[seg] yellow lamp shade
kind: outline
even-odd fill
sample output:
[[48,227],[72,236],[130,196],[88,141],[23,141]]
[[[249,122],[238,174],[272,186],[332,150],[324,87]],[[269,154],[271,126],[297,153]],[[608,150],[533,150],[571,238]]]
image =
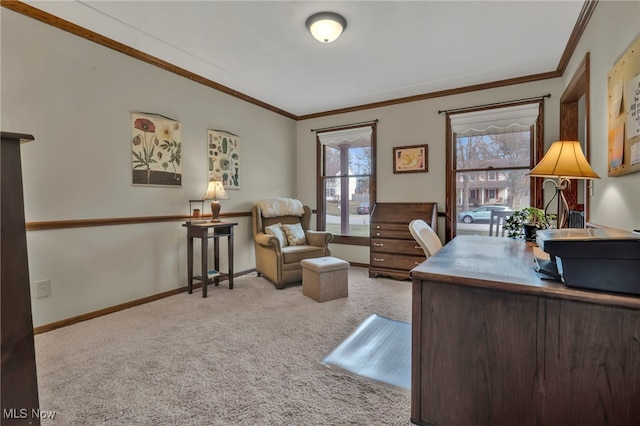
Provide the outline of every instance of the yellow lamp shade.
[[592,169],[584,155],[579,141],[556,141],[551,146],[542,159],[528,174],[532,176],[547,177],[560,177],[574,179],[599,179],[600,177]]

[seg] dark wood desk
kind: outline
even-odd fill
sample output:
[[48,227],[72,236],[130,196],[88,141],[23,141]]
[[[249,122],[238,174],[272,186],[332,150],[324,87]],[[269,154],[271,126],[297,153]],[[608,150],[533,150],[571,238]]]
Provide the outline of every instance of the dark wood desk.
[[[228,279],[229,289],[233,289],[233,258],[234,248],[233,244],[234,228],[238,223],[220,222],[188,222],[182,225],[187,228],[187,232],[188,248],[187,252],[188,260],[188,293],[191,294],[193,289],[193,281],[198,279],[202,284],[202,298],[207,297],[207,285],[212,282],[218,287],[220,278],[226,276]],[[214,239],[214,269],[220,273],[219,242],[220,237],[227,237],[228,247],[228,273],[222,273],[212,279],[208,279],[208,246],[209,239]],[[201,276],[193,276],[193,239],[198,237],[201,241]]]
[[533,270],[533,244],[506,238],[474,236],[458,236],[435,255],[413,270],[412,369],[411,422],[432,425],[636,425],[640,423],[640,298],[566,288],[561,282],[542,281]]

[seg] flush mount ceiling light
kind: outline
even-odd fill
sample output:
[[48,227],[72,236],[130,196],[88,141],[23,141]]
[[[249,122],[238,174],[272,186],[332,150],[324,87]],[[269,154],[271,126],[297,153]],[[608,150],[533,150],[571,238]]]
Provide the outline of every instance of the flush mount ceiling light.
[[311,15],[307,20],[306,25],[313,36],[319,41],[325,43],[329,43],[337,39],[346,28],[347,24],[346,19],[337,13],[329,12],[322,12]]

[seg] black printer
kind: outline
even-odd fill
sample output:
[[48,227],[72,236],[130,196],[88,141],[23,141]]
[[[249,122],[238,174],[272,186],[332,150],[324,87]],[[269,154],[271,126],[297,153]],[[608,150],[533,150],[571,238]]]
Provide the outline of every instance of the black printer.
[[557,275],[568,287],[581,288],[604,291],[640,295],[640,234],[611,228],[596,228],[580,229],[568,228],[538,230],[536,234],[536,241],[539,247],[550,256],[548,261],[536,259],[541,266],[541,271],[553,276],[553,268],[557,269]]

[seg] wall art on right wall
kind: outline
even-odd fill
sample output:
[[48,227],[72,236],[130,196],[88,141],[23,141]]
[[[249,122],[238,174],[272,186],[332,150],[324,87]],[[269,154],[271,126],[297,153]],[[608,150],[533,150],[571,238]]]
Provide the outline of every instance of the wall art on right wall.
[[631,173],[640,172],[640,38],[637,38],[611,70],[608,76],[608,176],[619,176]]

